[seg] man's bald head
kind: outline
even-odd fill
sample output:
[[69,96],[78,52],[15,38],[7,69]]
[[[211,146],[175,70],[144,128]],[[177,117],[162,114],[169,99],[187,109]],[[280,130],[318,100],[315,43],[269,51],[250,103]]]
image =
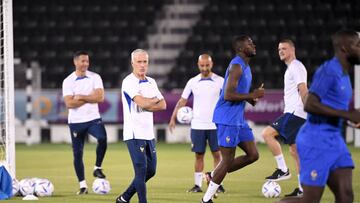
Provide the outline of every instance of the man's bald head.
[[198,58],[198,67],[203,78],[210,77],[212,72],[211,71],[213,64],[211,56],[207,54],[201,54]]

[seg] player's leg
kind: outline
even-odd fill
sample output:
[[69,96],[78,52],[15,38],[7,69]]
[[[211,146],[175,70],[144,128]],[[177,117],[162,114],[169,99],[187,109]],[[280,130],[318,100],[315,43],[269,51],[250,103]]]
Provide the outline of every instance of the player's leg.
[[262,134],[263,138],[269,149],[272,153],[277,164],[277,168],[276,169],[272,174],[272,175],[266,177],[265,179],[276,181],[288,179],[291,177],[284,156],[282,152],[281,146],[279,142],[276,138],[276,136],[286,136],[287,134],[286,129],[287,131],[288,123],[293,115],[289,113],[284,113],[286,114],[281,115],[278,119],[271,124],[271,126],[268,126],[263,130]]
[[338,203],[349,203],[353,202],[354,196],[352,186],[352,168],[339,168],[329,173],[329,178],[327,184],[335,196],[335,202]]
[[294,191],[290,193],[285,195],[285,197],[298,196],[302,196],[303,192],[303,189],[301,185],[300,178],[300,163],[299,158],[297,153],[296,144],[291,144],[289,148],[290,153],[293,158],[295,162],[296,167],[296,171],[298,180],[298,187],[294,189]]
[[195,157],[194,170],[195,168],[194,177],[194,186],[188,190],[186,191],[189,192],[202,192],[201,188],[202,186],[202,179],[204,167],[204,157],[206,146],[206,139],[205,130],[201,130],[191,129],[191,137],[192,147],[191,151],[195,153]]
[[147,143],[146,149],[147,161],[147,171],[145,181],[146,182],[154,176],[155,176],[156,172],[157,160],[156,148],[155,139],[146,141]]
[[102,163],[104,159],[107,148],[107,136],[106,131],[101,119],[97,119],[95,120],[90,122],[90,126],[88,130],[89,134],[97,139],[96,158],[95,166],[94,167],[93,176],[99,178],[104,178],[106,177],[102,170]]
[[118,197],[116,201],[121,202],[122,201],[117,201],[122,199],[126,201],[127,202],[129,202],[132,197],[135,193],[138,193],[139,203],[145,203],[147,202],[146,197],[146,184],[145,184],[147,169],[147,165],[146,163],[147,159],[145,151],[146,147],[146,141],[142,140],[131,139],[133,140],[128,140],[126,141],[129,152],[133,165],[134,170],[135,172],[135,176],[132,182],[125,192]]
[[220,147],[221,156],[222,158],[220,162],[215,169],[213,173],[212,179],[209,184],[208,188],[202,200],[204,203],[209,202],[216,192],[224,179],[234,159],[236,149],[235,147],[229,148],[231,147]]
[[85,129],[86,125],[83,123],[80,123],[76,124],[69,124],[70,131],[71,135],[72,144],[73,156],[74,158],[73,163],[78,180],[79,181],[80,189],[77,193],[79,195],[88,193],[87,190],[88,187],[85,178],[84,168],[83,157],[83,150],[85,141],[85,137],[87,134]]
[[237,136],[237,146],[241,148],[245,153],[245,155],[242,155],[235,158],[232,163],[230,168],[229,168],[228,172],[232,172],[240,169],[258,160],[259,156],[259,154],[256,146],[254,137],[251,128],[247,126],[243,127],[239,127],[238,129]]
[[236,148],[238,141],[236,136],[238,133],[238,128],[233,126],[217,125],[217,132],[218,142],[220,147],[220,151],[222,159],[215,169],[213,175],[212,179],[210,182],[206,192],[203,198],[202,197],[202,202],[206,203],[207,202],[211,202],[211,199],[217,191],[221,183],[225,177],[234,159]]
[[319,203],[321,199],[324,189],[324,187],[320,186],[313,186],[301,185],[303,186],[303,190],[304,192],[302,197],[287,197],[277,202],[280,203]]
[[207,130],[206,133],[206,138],[208,142],[210,149],[212,153],[214,165],[214,169],[218,165],[221,159],[221,155],[218,144],[217,134],[217,130]]
[[259,156],[258,151],[256,145],[254,141],[244,141],[246,142],[242,142],[238,145],[245,153],[245,155],[242,155],[235,158],[232,163],[231,166],[228,171],[230,173],[238,170],[248,165],[253,163],[258,160]]
[[[208,141],[209,146],[212,153],[214,164],[214,170],[219,163],[220,163],[221,159],[221,155],[218,144],[217,134],[217,130],[207,130],[206,133],[206,137]],[[225,189],[223,185],[223,183],[222,182],[217,191],[219,193],[225,193]],[[213,171],[212,172],[208,172],[205,174],[208,182],[212,179]]]

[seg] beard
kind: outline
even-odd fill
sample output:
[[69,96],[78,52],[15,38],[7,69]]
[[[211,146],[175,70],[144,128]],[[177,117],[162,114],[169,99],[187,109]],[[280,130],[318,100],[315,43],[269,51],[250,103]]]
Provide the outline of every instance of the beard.
[[347,58],[348,62],[352,65],[359,65],[360,63],[360,57],[359,57],[355,55],[351,55],[353,56],[348,56]]

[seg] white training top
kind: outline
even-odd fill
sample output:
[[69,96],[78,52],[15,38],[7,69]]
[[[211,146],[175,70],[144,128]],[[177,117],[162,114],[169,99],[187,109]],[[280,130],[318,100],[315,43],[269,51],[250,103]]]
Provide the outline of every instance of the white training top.
[[[74,96],[75,95],[87,95],[91,94],[94,90],[99,88],[103,89],[103,83],[101,78],[99,74],[87,70],[84,77],[77,77],[74,71],[69,76],[64,79],[62,86],[62,91],[63,97],[70,95]],[[99,108],[97,103],[87,103],[77,108],[73,108],[69,109],[68,119],[68,123],[81,123],[90,121],[95,119],[99,119],[100,115]]]
[[302,118],[306,119],[306,112],[304,111],[304,107],[298,88],[298,84],[303,83],[307,84],[307,72],[305,67],[299,60],[295,59],[290,64],[287,68],[287,69],[284,76],[284,102],[285,104],[284,113],[295,113],[293,114]]
[[216,129],[216,125],[212,121],[214,110],[220,94],[223,85],[224,79],[220,76],[219,76],[212,72],[212,76],[209,78],[201,78],[201,74],[199,74],[188,81],[185,87],[181,96],[182,98],[187,99],[192,95],[194,96],[193,107],[193,118],[191,122],[191,128],[194,129],[204,130],[211,129]]
[[144,80],[139,80],[132,72],[123,80],[121,92],[122,96],[123,110],[124,123],[123,136],[124,141],[132,139],[136,139],[151,140],[155,138],[154,134],[153,113],[144,110],[136,104],[133,100],[134,97],[138,95],[148,98],[156,97],[160,100],[164,98],[158,88],[157,84],[153,78],[148,77]]

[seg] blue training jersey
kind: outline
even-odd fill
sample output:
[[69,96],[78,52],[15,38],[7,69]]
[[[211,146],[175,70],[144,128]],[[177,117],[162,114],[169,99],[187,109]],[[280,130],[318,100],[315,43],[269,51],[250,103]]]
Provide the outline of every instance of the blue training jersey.
[[[325,62],[325,63],[320,66],[314,75],[312,84],[309,91],[319,97],[321,103],[334,109],[341,110],[348,110],[349,106],[352,96],[352,90],[350,78],[348,73],[344,73],[341,65],[338,59],[335,57]],[[342,123],[342,119],[334,117],[329,117],[321,115],[316,115],[309,113],[308,116],[308,122],[317,123],[323,123],[329,125],[328,127],[333,128],[337,128],[341,131]]]
[[242,69],[242,74],[238,82],[237,93],[244,94],[248,94],[250,89],[252,78],[251,69],[249,65],[245,63],[241,57],[235,56],[231,61],[226,71],[223,87],[219,99],[217,103],[214,111],[213,122],[217,124],[227,125],[234,126],[243,126],[247,125],[244,116],[245,107],[246,101],[233,102],[224,100],[224,96],[225,86],[227,82],[229,74],[229,70],[233,64],[239,64]]

